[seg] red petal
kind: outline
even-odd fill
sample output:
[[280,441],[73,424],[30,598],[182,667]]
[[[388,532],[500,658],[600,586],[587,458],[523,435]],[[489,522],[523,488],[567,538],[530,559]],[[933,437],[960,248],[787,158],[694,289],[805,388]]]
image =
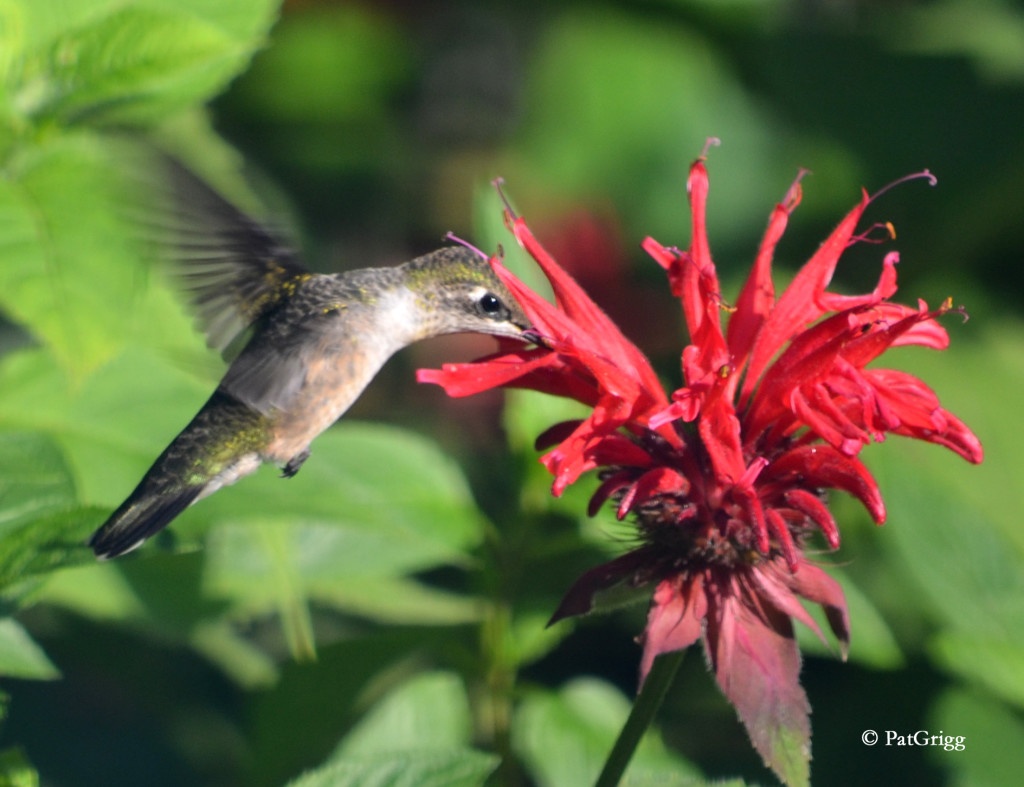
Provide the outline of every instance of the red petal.
[[617,472],[605,479],[591,497],[587,510],[588,516],[593,517],[610,497],[623,488],[631,484],[635,476],[635,472],[630,469]]
[[836,488],[847,492],[859,499],[877,523],[884,523],[886,515],[884,504],[876,482],[867,469],[858,459],[843,455],[830,445],[805,445],[794,448],[772,462],[762,473],[759,479],[761,485],[769,483],[789,484],[798,481],[808,486]]
[[778,539],[784,558],[790,571],[795,571],[798,563],[798,554],[790,533],[787,522],[776,509],[770,508],[765,511],[765,515],[768,531]]
[[[575,339],[580,342],[581,349],[600,354],[640,383],[653,396],[664,396],[660,381],[644,355],[621,332],[618,327],[587,295],[571,276],[564,271],[538,242],[523,219],[517,217],[512,225],[514,236],[539,264],[550,282],[558,304],[563,310],[576,334]],[[506,269],[498,263],[494,269],[519,299],[523,290],[529,291]]]
[[508,384],[551,362],[549,350],[536,349],[490,356],[471,363],[444,364],[440,370],[432,369],[419,369],[416,374],[418,382],[440,384],[450,397],[463,397]]
[[701,634],[707,609],[703,575],[698,574],[687,577],[678,576],[661,581],[655,591],[646,627],[641,639],[643,647],[640,669],[640,681],[641,687],[657,655],[683,649],[694,643]]
[[623,497],[618,509],[617,516],[622,520],[635,504],[642,504],[656,493],[670,494],[684,496],[689,492],[690,484],[688,480],[676,471],[665,467],[656,467],[647,471],[640,476]]
[[727,484],[736,483],[746,470],[742,446],[740,422],[736,416],[731,399],[726,396],[724,380],[705,405],[698,424],[700,436],[711,460],[716,478],[720,483]]
[[840,642],[842,658],[846,660],[850,639],[850,628],[848,611],[844,593],[838,582],[821,569],[804,561],[796,572],[785,579],[796,594],[822,607],[833,633]]
[[860,203],[849,212],[812,257],[801,269],[781,296],[760,331],[754,344],[741,395],[741,401],[746,401],[772,358],[801,328],[825,313],[819,301],[831,279],[840,256],[849,244],[856,226],[868,203],[868,194],[864,192]]
[[838,526],[828,507],[815,495],[803,489],[795,488],[784,493],[784,498],[786,502],[811,519],[819,526],[826,538],[827,542],[832,549],[838,549],[840,544],[840,538]]
[[894,412],[900,423],[892,429],[894,433],[919,439],[947,447],[972,463],[980,463],[983,459],[983,448],[975,434],[959,419],[948,411],[940,407],[938,397],[924,382],[912,375],[897,370],[871,369],[864,372],[880,399]]
[[639,570],[657,561],[657,554],[649,548],[640,548],[587,571],[575,581],[565,595],[548,623],[549,626],[567,617],[585,614],[592,610],[595,595],[620,583],[634,578]]
[[783,202],[776,205],[771,216],[751,272],[737,300],[735,313],[730,317],[727,334],[729,347],[736,365],[742,366],[764,321],[771,312],[775,302],[775,291],[772,276],[772,262],[775,249],[786,228],[789,216],[801,200],[801,191],[798,178],[791,187]]

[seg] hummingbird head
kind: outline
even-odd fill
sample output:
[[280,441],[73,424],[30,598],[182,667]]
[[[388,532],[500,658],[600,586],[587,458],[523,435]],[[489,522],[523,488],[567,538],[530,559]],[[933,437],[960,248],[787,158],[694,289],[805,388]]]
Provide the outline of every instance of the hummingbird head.
[[488,260],[466,247],[452,245],[420,257],[405,264],[407,286],[413,291],[422,308],[424,334],[430,336],[451,333],[473,332],[531,340],[529,319],[493,270]]

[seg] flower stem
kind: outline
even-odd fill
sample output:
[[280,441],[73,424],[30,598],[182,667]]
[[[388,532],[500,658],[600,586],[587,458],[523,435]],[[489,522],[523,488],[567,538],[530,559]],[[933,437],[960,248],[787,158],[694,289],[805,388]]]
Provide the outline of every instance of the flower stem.
[[685,649],[660,655],[654,661],[640,692],[595,784],[595,787],[614,787],[618,785],[635,752],[637,746],[650,725],[667,692],[685,655]]

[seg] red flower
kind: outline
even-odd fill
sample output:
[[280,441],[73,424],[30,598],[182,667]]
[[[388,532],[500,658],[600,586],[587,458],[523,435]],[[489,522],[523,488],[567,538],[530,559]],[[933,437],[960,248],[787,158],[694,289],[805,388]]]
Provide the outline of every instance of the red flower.
[[[722,298],[706,235],[705,212],[709,183],[703,157],[691,167],[688,185],[693,222],[690,249],[667,248],[648,237],[642,246],[666,270],[673,293],[680,298],[690,341],[681,354],[684,386],[667,397],[649,362],[542,248],[521,218],[505,213],[515,237],[545,271],[555,294],[554,306],[525,287],[495,259],[492,263],[532,320],[541,345],[509,350],[479,361],[419,372],[419,380],[441,384],[451,396],[463,396],[497,386],[523,387],[575,399],[594,408],[585,420],[553,426],[537,442],[554,448],[540,459],[553,475],[556,496],[588,470],[599,469],[600,484],[592,499],[591,512],[611,499],[619,517],[634,516],[641,546],[582,575],[567,593],[551,621],[590,611],[595,593],[622,582],[655,587],[642,644],[641,681],[657,655],[687,647],[700,637],[719,685],[738,711],[762,757],[781,774],[795,746],[809,757],[809,706],[798,679],[800,660],[791,620],[797,619],[823,636],[798,599],[820,604],[845,653],[850,627],[840,585],[804,557],[803,547],[816,530],[833,550],[839,546],[839,529],[824,499],[824,489],[841,489],[858,498],[878,524],[885,520],[885,510],[878,485],[857,456],[863,447],[891,432],[944,445],[975,464],[983,459],[980,442],[962,422],[940,406],[937,397],[921,380],[900,371],[865,367],[892,346],[914,344],[943,349],[949,337],[935,319],[951,309],[949,301],[936,309],[898,305],[887,300],[896,292],[896,252],[886,254],[877,286],[868,295],[842,296],[826,290],[843,250],[866,235],[854,234],[870,198],[865,193],[780,296],[776,297],[770,269],[775,248],[801,196],[799,177],[772,215],[749,277],[732,309]],[[731,314],[723,332],[721,314]]]

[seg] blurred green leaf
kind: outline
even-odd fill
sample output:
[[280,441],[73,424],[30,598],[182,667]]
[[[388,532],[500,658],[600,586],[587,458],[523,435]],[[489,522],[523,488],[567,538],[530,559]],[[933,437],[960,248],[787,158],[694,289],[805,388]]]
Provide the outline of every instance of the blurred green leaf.
[[39,787],[39,777],[37,772],[29,763],[23,752],[15,747],[0,752],[0,787]]
[[0,588],[9,594],[12,585],[30,576],[64,565],[74,565],[88,558],[82,540],[93,525],[99,521],[100,512],[78,506],[70,471],[58,446],[45,435],[23,432],[1,432],[0,437]]
[[51,354],[37,350],[27,350],[5,357],[0,365],[0,423],[21,429],[38,430],[49,434],[65,448],[82,499],[115,505],[131,490],[148,466],[202,404],[212,386],[177,368],[159,353],[133,345],[73,388]]
[[22,679],[51,680],[60,677],[60,673],[24,628],[12,618],[0,618],[0,675]]
[[[514,746],[528,766],[536,784],[553,786],[592,784],[599,773],[619,730],[629,714],[629,703],[616,689],[597,679],[581,678],[569,683],[556,693],[534,692],[523,699],[513,723]],[[625,784],[685,783],[699,777],[699,772],[685,760],[669,752],[653,732],[648,732],[639,746],[625,774]]]
[[892,554],[893,569],[911,577],[920,604],[939,625],[929,649],[939,664],[989,688],[1014,703],[1024,704],[1024,615],[1024,543],[1020,538],[1017,471],[1024,463],[1024,444],[1020,439],[1022,421],[1016,393],[1024,382],[1024,337],[1012,328],[976,347],[955,346],[945,353],[913,357],[907,365],[943,394],[943,404],[976,429],[987,451],[982,467],[970,467],[957,457],[930,445],[899,441],[876,452],[872,462],[889,508],[889,522],[879,540]]
[[74,485],[67,466],[59,449],[53,441],[44,436],[32,433],[0,432],[0,539],[21,526],[74,503],[75,499]]
[[545,656],[572,633],[573,629],[568,626],[547,626],[551,615],[550,611],[540,612],[520,609],[513,619],[507,632],[508,640],[506,651],[509,655],[511,664],[519,668],[538,660]]
[[228,620],[212,620],[200,622],[191,632],[190,642],[193,647],[212,662],[218,665],[240,685],[248,689],[267,688],[275,683],[279,674],[275,661],[248,639],[238,634]]
[[964,55],[973,59],[984,73],[995,79],[1017,81],[1024,79],[1024,21],[1021,17],[1019,7],[999,0],[944,0],[924,7],[907,7],[901,10],[906,16],[899,25],[889,24],[883,26],[882,31],[897,50],[912,51],[931,55],[948,54]]
[[975,787],[999,787],[1016,782],[1024,771],[1024,727],[1018,715],[1011,712],[1006,706],[979,692],[952,689],[941,694],[928,716],[929,734],[943,736],[939,745],[929,747],[930,760],[953,774],[947,784]]
[[435,751],[454,750],[470,744],[472,733],[472,722],[468,698],[461,679],[453,673],[432,672],[417,675],[399,686],[377,701],[341,743],[330,761],[348,760],[393,752]]
[[207,540],[205,582],[211,595],[230,599],[249,614],[274,608],[283,615],[294,648],[311,651],[312,642],[307,608],[310,601],[388,621],[461,623],[476,618],[477,610],[470,601],[421,586],[406,578],[410,573],[442,565],[467,564],[483,536],[484,520],[474,503],[459,468],[427,440],[392,427],[343,422],[317,440],[313,457],[294,480],[276,481],[266,473],[245,481],[246,488],[225,490],[182,518],[183,529],[201,516],[204,522],[217,522]]
[[[1015,704],[1019,707],[1024,707],[1024,638],[1017,634],[998,636],[985,636],[969,626],[963,629],[941,630],[929,644],[929,651],[937,665],[951,671],[965,676],[1000,697]],[[1024,626],[1024,615],[1019,620]]]
[[[204,516],[226,524],[211,542],[211,582],[218,574],[217,560],[230,554],[228,547],[244,549],[235,527],[258,523],[303,535],[292,548],[303,566],[303,582],[328,586],[337,575],[378,577],[394,576],[448,562],[467,563],[471,549],[482,541],[485,524],[458,465],[434,444],[416,434],[393,427],[371,423],[343,422],[329,430],[314,443],[312,457],[295,478],[282,481],[260,476],[203,501]],[[266,549],[256,548],[251,555],[253,571],[263,571]],[[245,560],[235,558],[238,572],[248,573]]]
[[282,139],[286,144],[272,145],[271,156],[279,155],[290,170],[314,172],[316,177],[346,169],[351,177],[362,177],[368,169],[391,169],[402,149],[403,129],[396,113],[396,101],[408,87],[415,55],[392,16],[358,4],[320,4],[306,13],[286,15],[274,33],[274,45],[261,55],[233,88],[227,99],[243,117],[259,118],[270,138]]
[[496,768],[499,760],[496,756],[466,748],[443,751],[394,752],[335,762],[308,773],[289,783],[288,787],[458,787],[479,787]]
[[[575,199],[617,192],[617,205],[628,227],[637,227],[635,242],[648,233],[669,244],[685,242],[685,184],[689,165],[703,148],[706,137],[727,132],[728,155],[715,158],[714,210],[729,217],[730,235],[747,231],[740,221],[763,222],[765,207],[780,197],[793,175],[773,153],[779,144],[761,108],[750,98],[710,39],[684,25],[667,26],[654,19],[606,7],[570,7],[546,23],[527,77],[527,116],[517,148],[549,193],[553,183]],[[561,131],[570,122],[572,134]]]
[[65,608],[84,616],[105,622],[121,621],[144,618],[145,606],[131,585],[115,563],[100,563],[93,560],[86,564],[51,573],[35,593],[34,600],[39,603],[46,603]]
[[0,308],[50,347],[75,383],[122,349],[136,324],[143,328],[142,337],[154,334],[141,320],[143,313],[149,321],[169,310],[166,305],[155,313],[135,310],[153,305],[144,285],[148,274],[141,263],[153,255],[141,240],[137,224],[128,217],[129,206],[147,204],[130,182],[122,159],[130,149],[85,133],[53,137],[47,144],[14,159],[0,181],[0,258],[13,262],[0,266]]
[[[64,124],[152,120],[214,96],[245,66],[273,18],[278,3],[274,0],[176,4],[153,2],[120,3],[44,2],[25,3],[19,15],[25,30],[18,41],[25,47],[16,71],[17,81],[12,90],[14,104],[29,118],[54,120]],[[248,10],[242,26],[242,7]]]
[[241,81],[233,96],[275,120],[311,120],[319,124],[343,118],[387,117],[388,88],[393,89],[406,74],[410,58],[407,48],[386,17],[357,5],[342,5],[288,18],[276,32],[274,46],[263,54]]
[[[254,697],[248,735],[254,749],[254,767],[260,775],[259,784],[278,785],[313,763],[321,762],[336,748],[344,733],[358,723],[358,714],[364,713],[389,687],[397,685],[423,669],[423,661],[448,647],[456,637],[450,628],[387,627],[321,644],[315,662],[286,662],[281,665],[281,676],[276,685]],[[309,720],[297,725],[294,719]]]

